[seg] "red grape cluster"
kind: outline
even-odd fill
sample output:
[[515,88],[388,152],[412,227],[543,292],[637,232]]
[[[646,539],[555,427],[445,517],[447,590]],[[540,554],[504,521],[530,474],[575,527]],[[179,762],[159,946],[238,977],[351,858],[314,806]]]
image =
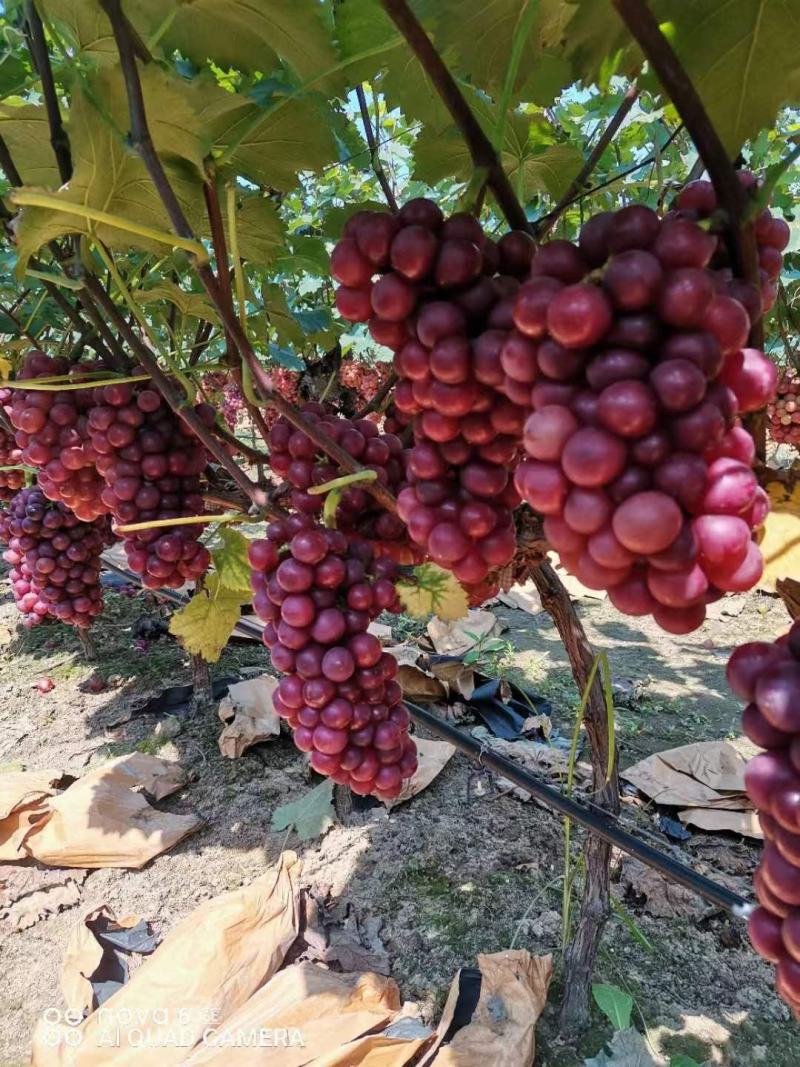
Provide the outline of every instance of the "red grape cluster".
[[14,597],[26,628],[31,628],[50,616],[78,627],[88,628],[103,608],[102,589],[99,583],[100,555],[105,545],[111,544],[110,526],[107,517],[85,523],[63,504],[49,501],[37,486],[21,490],[10,502],[8,509],[0,514],[0,539],[9,546],[2,556],[11,566],[10,577]]
[[558,239],[541,248],[534,257],[530,280],[520,288],[514,308],[514,324],[531,347],[532,411],[523,431],[528,458],[517,468],[516,485],[523,498],[545,516],[544,532],[565,566],[590,588],[608,589],[611,602],[626,615],[651,615],[664,630],[683,635],[702,625],[707,603],[725,592],[749,590],[762,574],[763,560],[750,532],[764,521],[769,501],[753,474],[754,445],[736,416],[765,406],[775,385],[775,367],[757,350],[745,348],[751,321],[742,303],[728,292],[732,284],[708,266],[718,241],[694,221],[676,214],[663,220],[647,207],[636,205],[589,219],[576,244]]
[[[269,437],[271,470],[291,484],[291,506],[301,514],[314,516],[322,511],[325,497],[307,492],[310,487],[324,484],[340,476],[342,472],[309,437],[284,418],[280,418],[271,429]],[[378,481],[395,495],[405,483],[403,444],[395,434],[380,433],[375,423],[367,419],[353,421],[329,412],[319,403],[307,403],[301,410],[306,419],[314,423],[366,469],[375,471]],[[378,505],[374,498],[357,484],[344,488],[336,514],[336,526],[350,537],[356,536],[372,543],[376,550],[403,563],[417,562],[418,558],[409,546],[404,522]]]
[[[752,286],[733,278],[727,267],[728,260],[724,239],[719,236],[711,261],[711,266],[724,272],[727,292],[743,304],[754,323],[764,313],[771,309],[777,298],[778,280],[782,267],[783,258],[782,253],[790,241],[790,227],[784,220],[773,215],[769,208],[763,208],[756,220],[755,230],[761,278],[760,295]],[[717,209],[717,199],[713,184],[705,179],[688,183],[675,200],[676,214],[691,219],[709,219]],[[743,187],[751,193],[757,192],[759,182],[750,171],[740,171],[738,176]]]
[[390,363],[379,363],[375,365],[370,365],[362,361],[354,359],[347,359],[342,361],[339,370],[339,381],[345,387],[354,391],[362,404],[370,403],[384,384],[392,370]]
[[[154,389],[116,383],[95,390],[95,403],[88,416],[91,445],[96,455],[96,469],[105,481],[100,499],[119,525],[199,515],[205,510],[200,477],[208,461],[204,448]],[[208,551],[199,541],[202,524],[146,529],[125,535],[123,542],[130,569],[141,576],[146,588],[177,587],[204,574],[211,560]],[[214,411],[209,405],[198,405],[196,411],[209,427],[214,425]]]
[[774,642],[752,642],[737,648],[728,661],[727,677],[731,690],[747,704],[743,714],[743,730],[751,740],[765,750],[747,764],[745,779],[748,795],[758,809],[766,846],[755,876],[755,890],[760,905],[749,919],[750,938],[758,953],[776,965],[777,990],[797,1014],[800,1010],[800,621],[796,621],[787,635]]
[[525,356],[511,335],[513,299],[521,277],[528,272],[535,245],[527,234],[513,231],[494,243],[471,214],[459,213],[446,219],[434,202],[420,197],[407,203],[396,216],[362,211],[350,219],[331,257],[331,273],[341,285],[337,292],[337,308],[346,319],[368,322],[373,338],[394,349],[398,380],[393,403],[399,416],[413,419],[414,444],[407,461],[408,488],[398,495],[398,515],[408,526],[410,537],[434,562],[449,569],[477,596],[484,598],[496,588],[489,583],[490,572],[510,562],[517,547],[512,511],[520,502],[510,476],[517,459],[530,388]]
[[[97,456],[91,444],[88,422],[88,412],[94,402],[94,390],[88,387],[84,389],[66,389],[57,391],[29,390],[13,390],[7,409],[22,462],[38,468],[38,483],[46,498],[66,504],[82,521],[90,521],[109,512],[101,497],[103,482],[96,469]],[[38,350],[27,353],[18,378],[22,380],[65,375],[70,372],[76,381],[96,367],[87,364],[71,368],[66,360],[51,358]]]
[[363,795],[373,793],[383,799],[396,797],[417,766],[416,748],[408,733],[409,715],[402,703],[402,689],[395,679],[398,663],[366,628],[382,610],[400,611],[393,581],[394,565],[389,558],[375,557],[368,543],[349,540],[342,531],[322,529],[307,515],[294,515],[267,527],[267,538],[250,543],[254,610],[265,621],[264,642],[270,648],[272,663],[283,675],[274,698],[275,709],[291,726],[299,750],[309,752],[312,768]]
[[[7,467],[13,467],[24,462],[21,451],[16,444],[14,435],[0,425],[0,468]],[[24,472],[20,469],[0,469],[0,500],[9,500],[24,486]],[[0,406],[7,407],[2,393],[7,393],[10,402],[10,390],[0,391]]]
[[800,448],[800,374],[787,368],[778,378],[775,397],[768,405],[768,412],[772,437],[775,442],[792,445],[796,448]]
[[244,407],[244,398],[238,385],[233,379],[230,372],[209,372],[203,376],[202,383],[205,396],[221,411],[223,418],[231,430],[235,430],[241,413]]

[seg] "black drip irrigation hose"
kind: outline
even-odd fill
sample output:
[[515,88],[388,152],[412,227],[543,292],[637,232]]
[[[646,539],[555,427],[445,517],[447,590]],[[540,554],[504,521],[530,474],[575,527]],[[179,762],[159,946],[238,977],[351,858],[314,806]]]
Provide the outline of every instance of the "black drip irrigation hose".
[[[412,720],[447,741],[481,766],[497,773],[539,800],[552,810],[568,817],[574,822],[664,875],[668,879],[684,887],[738,918],[746,919],[755,907],[743,897],[697,872],[636,837],[621,827],[618,821],[596,805],[577,801],[538,779],[512,761],[495,753],[488,747],[426,709],[404,700]],[[263,631],[261,622],[242,618],[234,631],[261,639]],[[103,564],[134,584],[141,584],[140,579],[130,571],[112,563],[104,557]],[[182,607],[189,599],[183,594],[165,589],[152,592]]]
[[753,909],[753,905],[736,893],[706,877],[637,838],[622,828],[616,820],[601,808],[576,801],[538,779],[510,760],[499,755],[456,727],[444,721],[430,711],[404,700],[413,720],[447,741],[480,765],[501,775],[551,808],[664,875],[668,879],[683,886],[717,906],[740,918],[746,918]]

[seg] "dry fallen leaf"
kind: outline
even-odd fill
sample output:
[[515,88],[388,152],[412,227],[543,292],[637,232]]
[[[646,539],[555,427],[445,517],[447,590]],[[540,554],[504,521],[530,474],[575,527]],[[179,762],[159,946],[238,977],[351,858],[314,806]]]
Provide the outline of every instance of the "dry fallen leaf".
[[0,925],[15,930],[27,929],[50,914],[55,914],[77,904],[80,898],[82,885],[89,873],[86,869],[59,870],[27,865],[10,864],[0,867]]
[[437,653],[461,656],[491,634],[500,632],[502,627],[492,612],[479,609],[471,609],[466,617],[449,623],[437,618],[431,619],[427,627],[427,631]]

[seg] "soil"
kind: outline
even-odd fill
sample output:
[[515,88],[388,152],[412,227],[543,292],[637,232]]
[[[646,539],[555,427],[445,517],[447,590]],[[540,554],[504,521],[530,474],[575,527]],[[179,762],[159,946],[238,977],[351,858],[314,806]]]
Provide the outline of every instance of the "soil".
[[[0,920],[0,1065],[25,1064],[33,1026],[45,1008],[62,1006],[58,971],[69,934],[84,911],[105,902],[119,915],[139,914],[164,933],[204,899],[252,880],[276,859],[287,837],[269,830],[274,808],[302,796],[317,780],[286,736],[229,761],[219,756],[217,710],[178,712],[182,730],[169,742],[155,733],[160,714],[137,712],[144,700],[166,686],[190,681],[190,660],[169,636],[151,636],[145,648],[134,646],[143,619],[158,622],[162,611],[151,595],[111,592],[95,633],[97,660],[88,664],[77,639],[60,624],[18,633],[11,599],[0,600],[0,767],[59,767],[76,776],[107,757],[137,749],[179,759],[191,778],[187,788],[160,804],[165,810],[200,813],[205,827],[140,871],[100,870],[87,875],[76,904],[17,933]],[[575,1047],[559,1042],[556,1023],[561,983],[561,884],[564,868],[562,825],[550,812],[477,779],[474,764],[456,754],[433,785],[407,805],[389,813],[381,806],[357,810],[318,841],[287,843],[303,857],[303,880],[320,896],[349,901],[361,918],[378,917],[392,970],[405,1000],[418,1002],[426,1022],[435,1020],[457,967],[474,963],[475,954],[514,946],[555,957],[555,977],[539,1032],[536,1064],[542,1067],[577,1067],[600,1050],[613,1031],[597,1010],[590,1029]],[[614,910],[598,958],[596,981],[622,986],[634,997],[633,1025],[646,1034],[661,1064],[682,1053],[701,1063],[787,1067],[800,1063],[800,1032],[773,990],[772,971],[748,946],[742,923],[691,899],[678,916],[654,917],[624,875],[621,855],[617,861]],[[782,603],[761,594],[736,598],[695,636],[672,638],[646,622],[622,619],[606,601],[583,601],[580,610],[594,647],[607,650],[618,686],[617,735],[622,768],[651,752],[692,741],[738,736],[739,709],[724,688],[723,666],[731,648],[749,638],[773,638],[789,625]],[[497,607],[509,644],[486,665],[522,677],[552,701],[554,726],[569,737],[577,698],[556,632],[547,617]],[[733,835],[697,832],[685,844],[670,843],[657,829],[649,809],[626,807],[626,817],[636,817],[661,847],[746,894],[761,846]],[[218,677],[268,665],[266,651],[257,644],[231,644],[213,673]],[[81,684],[97,671],[110,685],[98,694],[81,691]],[[45,695],[31,687],[44,675],[56,683]],[[578,858],[582,835],[574,834],[573,861]]]

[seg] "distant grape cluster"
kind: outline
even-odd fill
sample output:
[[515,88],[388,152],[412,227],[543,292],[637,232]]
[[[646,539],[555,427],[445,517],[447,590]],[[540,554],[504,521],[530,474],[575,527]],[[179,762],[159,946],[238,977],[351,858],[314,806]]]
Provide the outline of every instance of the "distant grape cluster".
[[270,649],[273,666],[283,674],[274,697],[275,710],[291,725],[297,747],[310,754],[311,767],[362,795],[373,793],[384,800],[396,797],[417,766],[416,748],[408,733],[409,718],[396,677],[398,663],[366,628],[381,611],[401,611],[394,586],[395,566],[387,557],[376,557],[367,542],[349,540],[342,531],[322,529],[309,515],[294,515],[268,526],[266,538],[250,544],[254,611],[265,621],[264,642]]
[[[95,402],[88,416],[91,445],[96,455],[96,469],[105,482],[99,498],[119,526],[201,515],[205,509],[200,476],[208,463],[205,449],[154,389],[114,383],[95,390]],[[122,535],[128,563],[147,588],[178,587],[205,574],[211,560],[208,551],[199,541],[203,526],[199,523],[162,529],[156,527]],[[196,412],[210,428],[214,423],[214,411],[209,405],[197,405]]]
[[341,362],[338,378],[341,384],[345,387],[354,391],[358,397],[361,404],[365,405],[371,402],[385,383],[392,370],[391,363],[378,363],[371,365],[357,359],[346,359]]
[[[14,468],[23,463],[22,450],[17,446],[14,434],[6,430],[4,426],[0,423],[0,468],[6,467]],[[10,500],[24,484],[25,475],[23,469],[0,469],[0,500]],[[7,409],[3,394],[5,391],[10,402],[10,390],[0,391],[0,407]]]
[[[388,433],[380,433],[374,422],[366,419],[353,421],[326,410],[322,404],[310,403],[301,407],[302,414],[317,425],[365,468],[375,471],[378,481],[394,494],[402,490],[405,483],[404,450],[400,438]],[[290,497],[292,507],[301,514],[316,515],[322,511],[326,497],[308,493],[310,487],[322,485],[340,476],[341,472],[307,435],[297,429],[284,417],[272,426],[269,437],[271,470],[292,485]],[[344,489],[336,513],[336,527],[351,537],[356,536],[371,542],[377,551],[404,563],[418,562],[421,557],[409,547],[405,522],[378,505],[373,497],[361,486],[355,484]]]
[[517,468],[516,485],[522,497],[545,516],[544,532],[565,567],[590,588],[607,589],[612,603],[626,615],[651,615],[665,631],[685,634],[702,625],[708,603],[726,592],[750,589],[760,577],[764,562],[751,534],[765,519],[769,501],[753,474],[754,445],[737,416],[765,406],[775,386],[776,369],[759,351],[746,347],[751,320],[740,298],[740,284],[709,268],[718,240],[679,210],[662,220],[647,207],[635,205],[593,217],[583,227],[577,244],[557,239],[538,250],[514,304],[514,323],[529,353],[532,413],[523,429],[527,459]]
[[512,478],[530,392],[522,357],[513,351],[510,337],[513,297],[533,255],[534,243],[526,233],[511,232],[495,243],[472,216],[461,212],[445,219],[437,204],[420,197],[405,204],[396,217],[378,212],[359,212],[348,221],[344,235],[331,254],[331,272],[339,284],[336,306],[345,319],[368,322],[373,338],[393,349],[398,377],[393,404],[400,416],[413,419],[414,446],[407,459],[408,487],[398,497],[398,515],[408,525],[410,537],[435,562],[449,569],[480,600],[498,588],[487,583],[491,572],[511,561],[517,544],[512,511],[520,503]]
[[749,918],[750,939],[758,952],[775,965],[777,990],[795,1012],[800,1012],[800,621],[796,621],[786,636],[772,643],[752,642],[736,648],[727,665],[727,680],[734,694],[747,703],[743,715],[743,729],[752,742],[765,750],[746,765],[745,782],[748,795],[759,810],[759,820],[767,843],[755,877],[755,890],[760,905]]
[[11,501],[7,509],[0,513],[0,540],[8,546],[2,558],[12,566],[9,575],[16,604],[23,617],[23,626],[30,628],[50,617],[86,629],[103,608],[102,589],[99,582],[101,552],[112,540],[108,519],[104,518],[88,522],[82,521],[62,503],[49,501],[38,487],[23,488]]
[[770,422],[771,436],[776,443],[791,445],[800,449],[800,376],[795,370],[785,369],[778,378],[774,399],[768,404],[768,415]]

